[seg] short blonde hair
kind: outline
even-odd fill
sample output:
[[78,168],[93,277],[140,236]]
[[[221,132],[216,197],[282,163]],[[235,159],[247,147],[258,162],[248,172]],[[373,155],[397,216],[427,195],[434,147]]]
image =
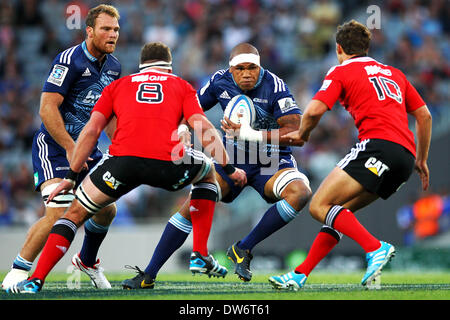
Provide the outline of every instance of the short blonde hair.
[[102,13],[108,14],[108,15],[117,19],[119,21],[120,17],[118,10],[113,6],[111,5],[101,4],[91,9],[90,9],[87,15],[86,20],[86,26],[94,28],[95,26],[95,21],[98,16]]

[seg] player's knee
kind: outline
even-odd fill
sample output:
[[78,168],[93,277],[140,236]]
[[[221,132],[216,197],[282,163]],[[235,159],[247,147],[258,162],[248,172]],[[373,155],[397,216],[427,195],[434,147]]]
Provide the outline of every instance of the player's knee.
[[282,175],[275,181],[274,186],[274,194],[279,197],[287,201],[295,210],[299,211],[306,206],[312,196],[312,192],[309,186],[309,181],[306,176],[296,170],[291,172],[287,171],[287,172],[284,176]]
[[324,207],[318,199],[314,197],[312,197],[309,207],[309,211],[312,217],[317,220],[321,222],[323,222],[325,217],[324,218],[323,212],[324,210],[323,209]]
[[286,189],[286,192],[283,198],[295,209],[299,211],[304,208],[311,198],[312,196],[312,192],[310,188],[304,184],[302,183],[295,183],[297,184],[292,183],[292,187],[288,189]]
[[115,203],[112,204],[105,207],[96,214],[94,215],[93,219],[98,223],[101,225],[105,226],[109,226],[111,224],[115,217],[117,213],[117,208],[115,204]]
[[74,200],[72,204],[62,217],[71,221],[78,227],[80,227],[90,216],[89,214],[81,204],[76,200]]

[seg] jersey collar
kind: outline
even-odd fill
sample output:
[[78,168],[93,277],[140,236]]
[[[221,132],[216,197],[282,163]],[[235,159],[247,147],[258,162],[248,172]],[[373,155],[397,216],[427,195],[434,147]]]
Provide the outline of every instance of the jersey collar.
[[87,48],[86,41],[83,41],[81,45],[84,52],[86,56],[89,60],[93,62],[97,61],[97,57],[96,59],[92,54],[90,54]]

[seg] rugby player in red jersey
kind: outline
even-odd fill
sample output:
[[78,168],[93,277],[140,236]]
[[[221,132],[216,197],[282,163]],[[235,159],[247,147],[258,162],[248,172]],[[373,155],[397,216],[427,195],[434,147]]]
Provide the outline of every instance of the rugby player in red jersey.
[[[336,53],[340,64],[330,69],[326,76],[322,86],[308,105],[303,115],[299,130],[283,137],[289,137],[298,145],[303,145],[308,139],[324,113],[332,108],[338,100],[341,104],[352,116],[359,133],[359,141],[322,182],[312,199],[310,205],[310,213],[318,221],[325,224],[314,241],[305,261],[294,270],[284,275],[271,277],[269,280],[275,288],[297,290],[303,286],[310,272],[320,261],[336,245],[343,234],[357,242],[366,251],[367,270],[361,281],[361,285],[370,285],[373,280],[379,276],[383,267],[395,253],[394,245],[378,240],[358,222],[353,213],[379,198],[386,199],[398,190],[409,178],[414,168],[419,173],[423,190],[427,190],[429,183],[429,173],[427,161],[431,137],[431,115],[425,103],[415,89],[400,70],[381,63],[367,56],[371,35],[369,28],[353,20],[338,27],[336,35]],[[414,135],[408,128],[408,113],[416,119],[417,147],[414,140]]]
[[[169,48],[161,43],[149,43],[142,48],[140,62],[140,72],[118,79],[105,88],[99,100],[93,108],[90,119],[80,134],[70,161],[70,170],[66,177],[50,195],[48,201],[61,192],[67,192],[74,188],[76,179],[86,161],[96,144],[101,132],[114,116],[118,121],[109,150],[109,156],[93,171],[85,178],[76,192],[76,198],[63,217],[54,224],[35,270],[31,277],[7,289],[12,293],[35,293],[40,291],[49,272],[64,255],[72,242],[78,228],[89,218],[97,212],[141,184],[145,184],[171,191],[179,190],[188,185],[192,184],[190,207],[193,227],[193,250],[203,263],[196,272],[217,276],[225,276],[227,270],[223,267],[208,253],[207,244],[217,196],[217,191],[214,166],[211,160],[201,152],[182,146],[177,134],[177,129],[183,118],[193,128],[203,147],[220,164],[231,179],[238,185],[243,185],[247,182],[245,172],[232,166],[219,134],[203,113],[196,92],[188,82],[171,73],[172,56]],[[142,286],[150,289],[154,286],[153,280],[142,277]]]

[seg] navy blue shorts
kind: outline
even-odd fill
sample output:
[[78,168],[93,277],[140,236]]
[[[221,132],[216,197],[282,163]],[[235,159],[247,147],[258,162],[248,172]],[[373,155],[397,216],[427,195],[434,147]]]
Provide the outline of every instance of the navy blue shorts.
[[[55,178],[64,178],[69,168],[69,164],[66,155],[65,149],[60,146],[50,135],[39,130],[34,137],[32,147],[32,159],[34,176],[35,190],[40,192],[40,187],[43,182]],[[94,152],[90,156],[93,160],[87,162],[90,170],[83,170],[80,174],[77,182],[77,186],[82,181],[92,168],[94,168],[104,155],[102,153],[97,147]]]
[[250,186],[258,192],[267,203],[274,203],[280,200],[267,197],[264,192],[264,188],[268,180],[277,172],[283,169],[290,168],[294,168],[300,171],[297,166],[295,158],[291,155],[279,156],[279,160],[276,166],[256,164],[234,164],[235,167],[244,170],[247,175],[247,184],[243,187],[236,186],[234,183],[223,170],[222,166],[216,163],[215,164],[215,168],[217,172],[228,184],[230,188],[230,192],[220,200],[225,203],[229,203],[236,199],[246,186]]

